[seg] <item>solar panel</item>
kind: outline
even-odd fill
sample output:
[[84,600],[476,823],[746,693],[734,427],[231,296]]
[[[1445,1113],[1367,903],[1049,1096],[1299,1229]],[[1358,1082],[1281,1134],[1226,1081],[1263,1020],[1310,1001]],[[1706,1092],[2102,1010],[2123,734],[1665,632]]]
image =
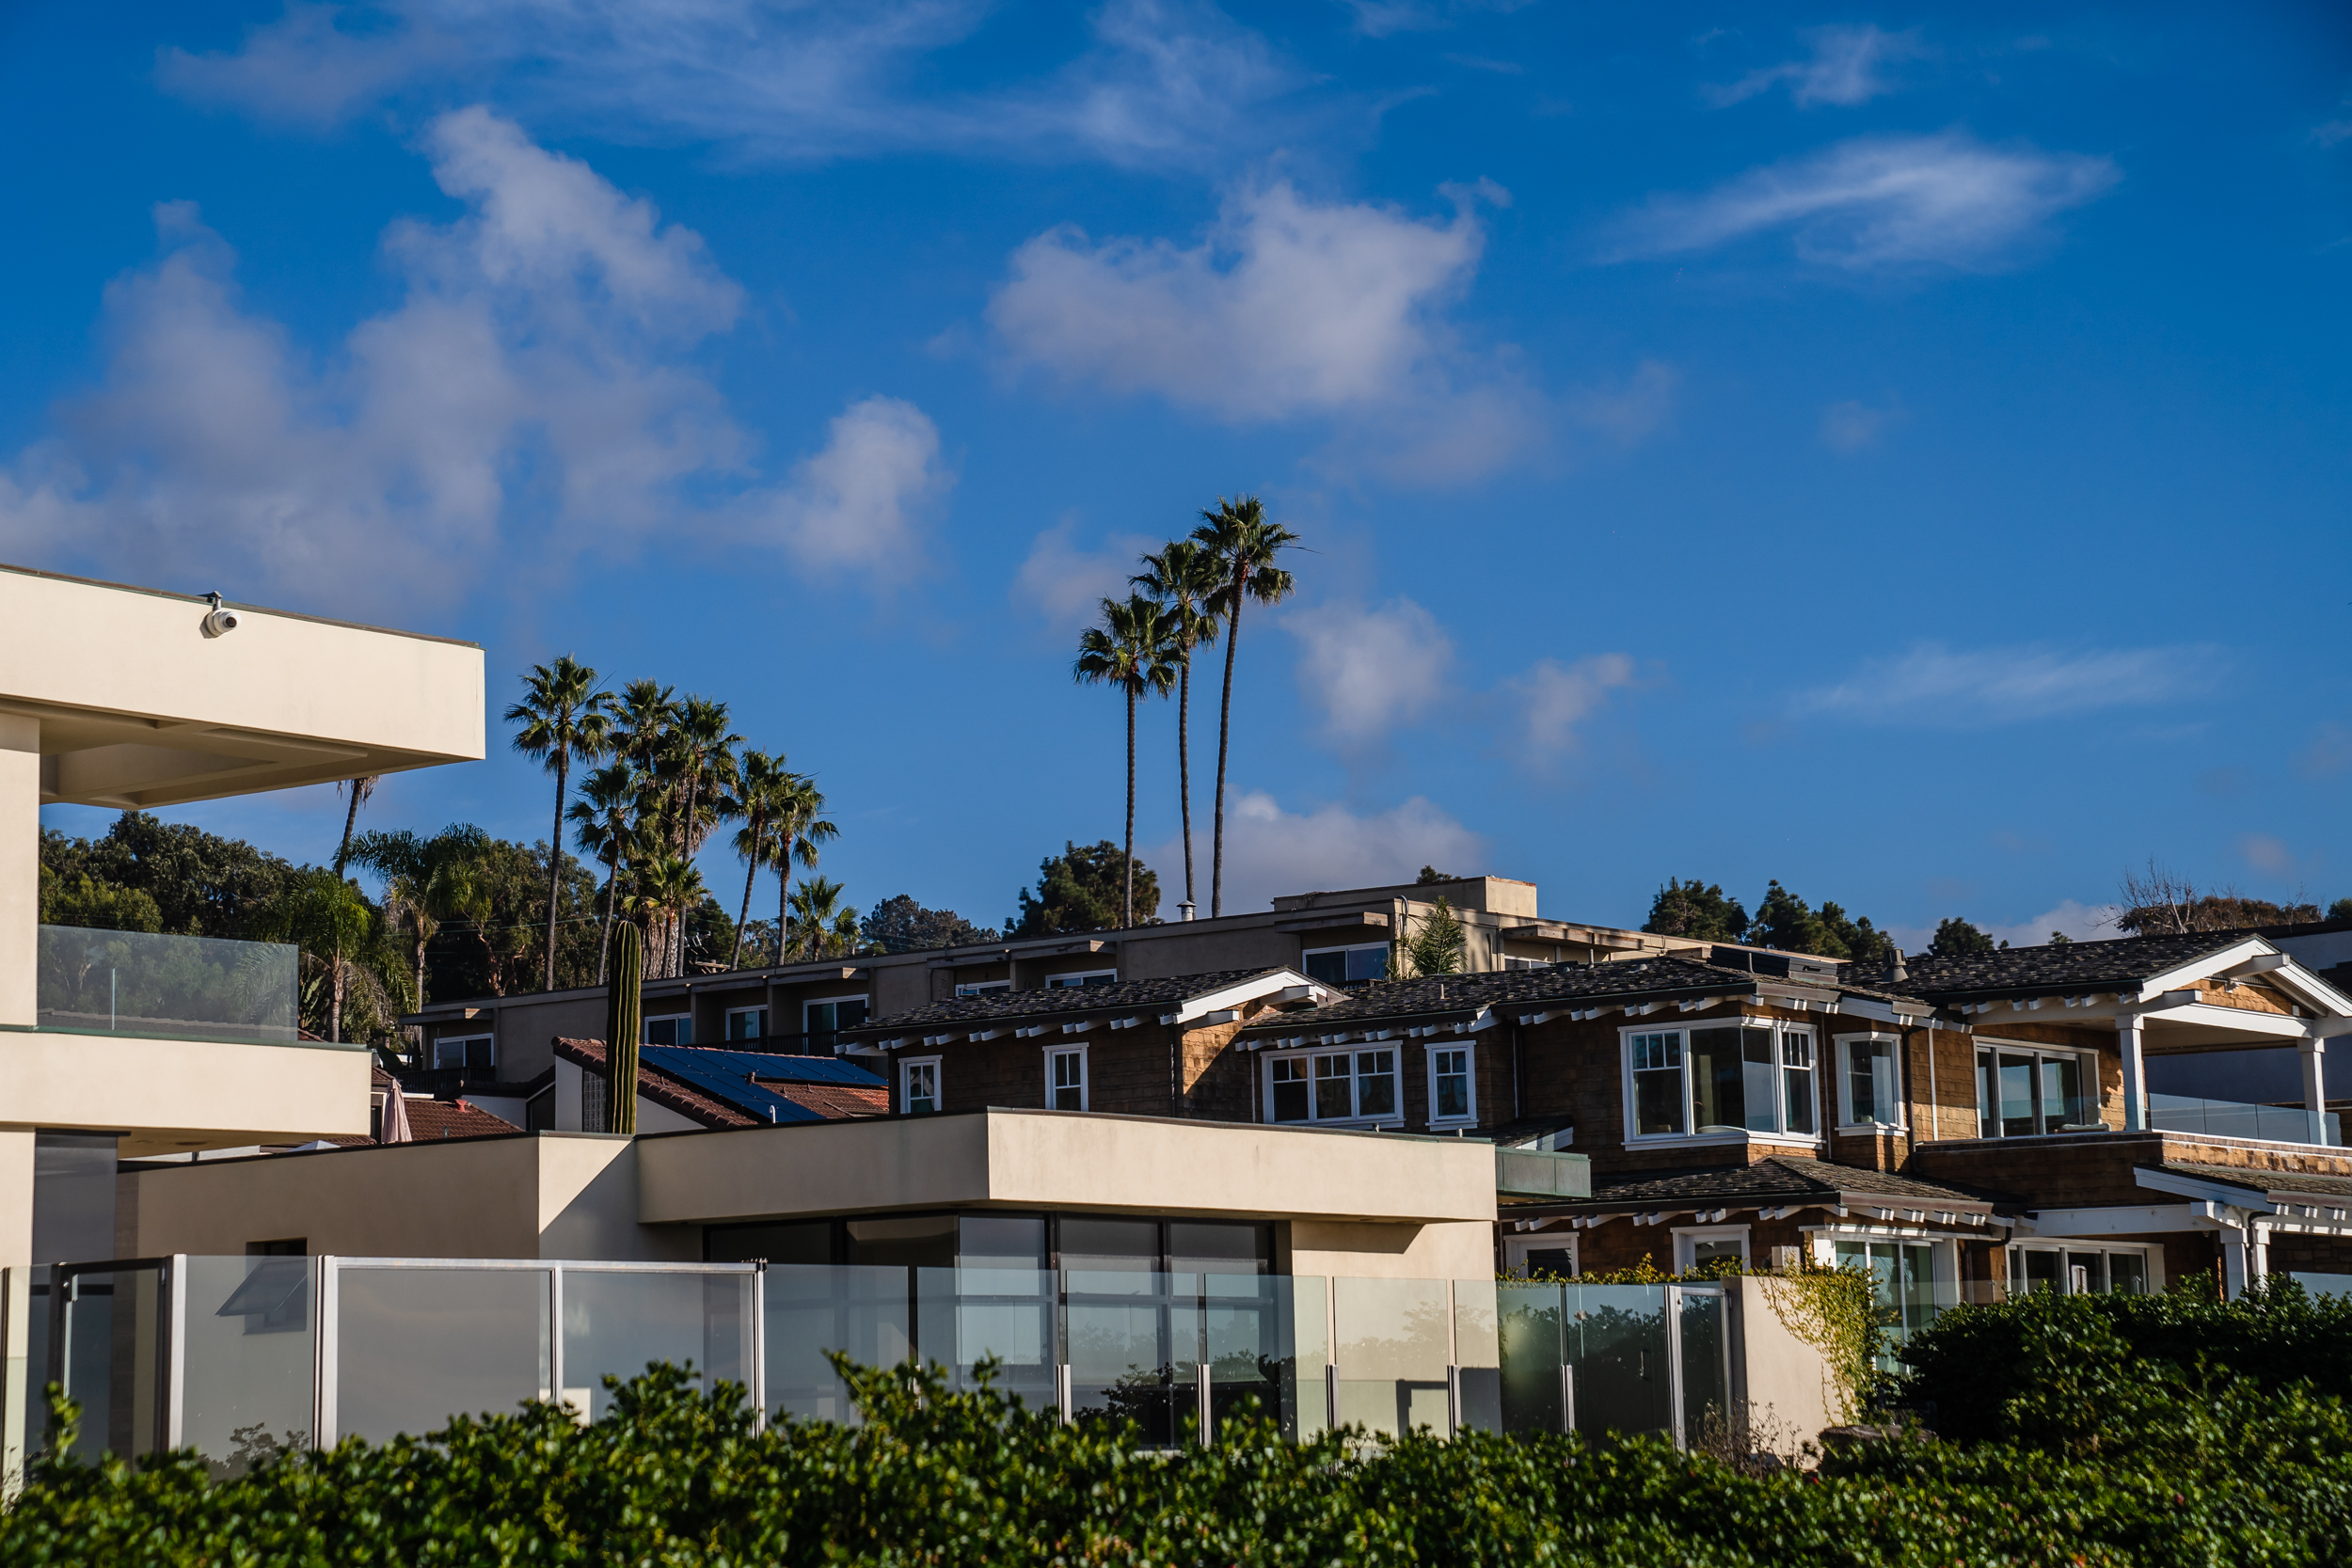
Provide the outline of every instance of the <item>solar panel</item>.
[[778,1124],[824,1121],[826,1117],[754,1083],[755,1076],[779,1082],[819,1083],[881,1088],[884,1081],[865,1069],[834,1059],[699,1048],[647,1045],[640,1049],[642,1061],[748,1114]]

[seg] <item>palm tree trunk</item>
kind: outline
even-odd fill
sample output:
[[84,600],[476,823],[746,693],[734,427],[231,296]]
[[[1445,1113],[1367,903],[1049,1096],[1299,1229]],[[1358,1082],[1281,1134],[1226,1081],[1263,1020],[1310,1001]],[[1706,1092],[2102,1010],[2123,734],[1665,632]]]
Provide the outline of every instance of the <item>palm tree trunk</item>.
[[356,778],[348,782],[349,803],[334,865],[334,874],[339,880],[342,878],[348,859],[349,847],[361,798],[361,781]]
[[1188,771],[1188,704],[1190,646],[1184,650],[1184,661],[1180,668],[1179,745],[1181,822],[1184,854],[1185,902],[1189,907],[1195,903],[1193,847],[1190,824]]
[[330,958],[331,970],[331,1011],[329,1019],[328,1037],[331,1042],[341,1043],[341,1018],[344,990],[344,973],[341,951],[341,940],[339,934],[333,955]]
[[1230,736],[1231,702],[1245,576],[1236,576],[1228,621],[1227,654],[1224,672],[1215,801],[1212,895],[1212,918],[1221,915],[1221,879],[1225,794]]
[[788,927],[788,882],[793,845],[790,832],[787,831],[780,845],[780,856],[777,868],[779,877],[779,913],[777,925],[778,954],[777,958],[779,965],[785,962],[787,947],[787,934]]
[[617,837],[608,856],[608,885],[600,934],[599,961],[597,983],[600,987],[607,983],[612,926],[616,902],[619,849]]
[[748,920],[748,912],[760,859],[761,822],[758,814],[755,811],[750,823],[753,838],[747,871],[745,891],[728,966],[731,971],[738,967],[742,945],[744,926]]
[[563,834],[564,810],[567,787],[568,746],[559,745],[557,749],[557,789],[554,823],[550,845],[550,873],[543,990],[551,991],[555,989],[555,959],[558,898],[563,863]]
[[1127,753],[1124,858],[1124,890],[1122,918],[1122,928],[1132,928],[1134,925],[1134,863],[1132,852],[1135,813],[1136,778],[1136,693],[1131,684],[1127,689]]

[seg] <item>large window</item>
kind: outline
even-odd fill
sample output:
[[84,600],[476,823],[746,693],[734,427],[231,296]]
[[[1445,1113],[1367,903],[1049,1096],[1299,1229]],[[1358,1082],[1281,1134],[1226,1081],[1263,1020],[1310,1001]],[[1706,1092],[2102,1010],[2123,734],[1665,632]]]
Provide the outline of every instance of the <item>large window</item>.
[[1646,1137],[1743,1132],[1810,1138],[1818,1132],[1815,1037],[1811,1029],[1752,1020],[1744,1023],[1685,1029],[1629,1031],[1625,1037],[1631,1136]]
[[764,1037],[767,1032],[768,1009],[764,1006],[729,1009],[725,1017],[726,1038],[731,1041],[755,1040]]
[[[1940,1274],[1938,1256],[1943,1244],[1886,1240],[1838,1240],[1834,1243],[1834,1263],[1840,1268],[1858,1269],[1873,1276],[1883,1338],[1880,1365],[1887,1372],[1901,1370],[1893,1351],[1909,1336],[1931,1323],[1947,1298],[1957,1301],[1948,1261]],[[1938,1279],[1946,1283],[1939,1292]]]
[[1074,1048],[1055,1048],[1045,1052],[1045,1062],[1048,1107],[1056,1110],[1083,1111],[1088,1110],[1087,1050],[1082,1046]]
[[441,1037],[434,1042],[433,1066],[437,1069],[489,1069],[495,1068],[495,1048],[493,1037],[485,1035],[464,1037]]
[[1475,1120],[1474,1057],[1470,1046],[1433,1047],[1428,1051],[1429,1080],[1429,1118],[1432,1124],[1447,1122],[1470,1122]]
[[930,1114],[940,1110],[940,1057],[902,1060],[900,1064],[900,1104],[902,1113],[908,1115]]
[[1116,969],[1059,974],[1046,976],[1044,989],[1067,989],[1113,984],[1117,982],[1119,976]]
[[691,1014],[647,1016],[643,1022],[643,1044],[683,1046],[693,1044]]
[[1838,1042],[1843,1058],[1839,1094],[1838,1118],[1841,1125],[1851,1127],[1899,1127],[1902,1123],[1899,1038],[1889,1034],[1845,1037]]
[[1727,1259],[1745,1266],[1749,1260],[1750,1227],[1742,1226],[1678,1228],[1673,1232],[1677,1272],[1687,1273]]
[[1279,1057],[1267,1063],[1266,1100],[1270,1120],[1278,1122],[1400,1121],[1397,1053],[1391,1048]]
[[2008,1247],[2010,1290],[2016,1292],[2042,1291],[2062,1293],[2149,1293],[2151,1287],[2147,1251],[2140,1248],[2107,1248],[2074,1243],[2047,1244],[2020,1244]]
[[1977,1058],[1980,1135],[1987,1138],[2026,1136],[2095,1125],[2098,1121],[2095,1095],[2090,1092],[2084,1056],[2074,1053],[2048,1051],[2022,1045],[1988,1044],[1979,1046]]
[[1386,978],[1389,971],[1390,948],[1386,943],[1307,950],[1302,954],[1304,973],[1311,979],[1335,986],[1351,986]]
[[868,1002],[863,995],[818,1000],[803,1004],[804,1033],[813,1037],[810,1043],[821,1049],[831,1048],[835,1031],[854,1027],[865,1022],[868,1016]]

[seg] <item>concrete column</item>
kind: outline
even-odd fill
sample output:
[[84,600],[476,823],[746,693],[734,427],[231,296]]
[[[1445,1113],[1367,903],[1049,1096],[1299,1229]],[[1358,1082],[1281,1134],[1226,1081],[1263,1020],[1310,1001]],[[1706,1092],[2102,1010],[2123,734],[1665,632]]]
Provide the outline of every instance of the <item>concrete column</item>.
[[0,1495],[13,1497],[21,1485],[25,1455],[25,1415],[29,1392],[46,1370],[31,1364],[31,1266],[35,1169],[35,1132],[29,1127],[0,1128]]
[[2225,1298],[2234,1300],[2242,1294],[2249,1281],[2251,1247],[2247,1243],[2251,1227],[2225,1226],[2219,1232]]
[[2305,1102],[2311,1124],[2310,1141],[2314,1144],[2326,1144],[2326,1101],[2324,1067],[2325,1038],[2314,1038],[2299,1042]]
[[2143,1052],[2144,1022],[2137,1015],[2124,1014],[2117,1018],[2117,1027],[2122,1068],[2122,1085],[2126,1131],[2145,1131],[2148,1126],[2148,1117]]
[[0,714],[0,1025],[31,1025],[37,1022],[37,929],[39,918],[39,868],[40,770],[39,721]]

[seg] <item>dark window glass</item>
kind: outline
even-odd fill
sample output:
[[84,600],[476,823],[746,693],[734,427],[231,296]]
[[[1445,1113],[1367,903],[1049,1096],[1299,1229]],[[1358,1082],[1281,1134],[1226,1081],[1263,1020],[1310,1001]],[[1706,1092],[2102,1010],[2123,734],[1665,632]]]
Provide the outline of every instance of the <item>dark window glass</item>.
[[1350,1056],[1345,1054],[1314,1057],[1315,1082],[1315,1119],[1343,1119],[1353,1115],[1350,1072]]
[[691,1016],[679,1015],[671,1017],[646,1019],[644,1023],[644,1044],[684,1046],[692,1044]]
[[1347,980],[1347,954],[1343,951],[1327,951],[1308,955],[1304,960],[1305,973],[1311,979],[1335,986],[1344,985]]
[[1351,949],[1346,955],[1347,966],[1347,978],[1350,983],[1360,983],[1386,978],[1388,972],[1389,951],[1385,946]]
[[1060,1266],[1066,1270],[1099,1272],[1117,1271],[1157,1271],[1161,1262],[1159,1222],[1152,1220],[1135,1220],[1096,1216],[1065,1215],[1059,1222]]
[[993,1214],[964,1214],[958,1219],[959,1260],[961,1267],[1004,1270],[1042,1270],[1048,1267],[1046,1223],[1043,1215]]
[[834,1260],[834,1222],[828,1220],[705,1227],[704,1252],[706,1261],[737,1262],[761,1259],[777,1265],[831,1265]]
[[1219,1275],[1267,1275],[1273,1272],[1272,1226],[1247,1222],[1173,1221],[1168,1225],[1170,1263],[1174,1271]]
[[2031,1056],[2003,1053],[1998,1055],[1996,1070],[2000,1128],[2002,1136],[2029,1136],[2038,1131],[2034,1094],[2035,1061]]
[[1305,1061],[1294,1058],[1273,1062],[1271,1069],[1272,1091],[1271,1119],[1278,1122],[1309,1120],[1309,1091]]
[[1636,1134],[1678,1133],[1684,1132],[1682,1042],[1679,1033],[1634,1035],[1629,1042],[1633,1069]]
[[1695,1131],[1704,1133],[1745,1129],[1747,1113],[1741,1037],[1744,1031],[1735,1028],[1693,1029],[1689,1036],[1689,1053]]
[[1397,1114],[1397,1090],[1394,1051],[1360,1052],[1357,1055],[1358,1115],[1366,1117],[1384,1116],[1391,1117]]
[[952,1215],[854,1219],[847,1222],[849,1264],[859,1265],[951,1268],[955,1262],[957,1244],[957,1219]]

